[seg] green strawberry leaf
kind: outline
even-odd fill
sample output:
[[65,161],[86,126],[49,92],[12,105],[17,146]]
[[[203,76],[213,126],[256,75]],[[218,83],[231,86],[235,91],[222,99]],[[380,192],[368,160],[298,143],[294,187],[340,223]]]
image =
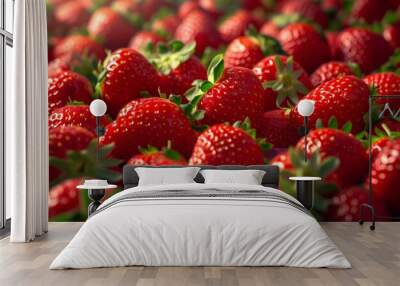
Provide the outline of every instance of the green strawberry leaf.
[[287,98],[288,100],[288,104],[292,104],[296,105],[299,100],[299,94],[304,95],[308,93],[308,89],[304,85],[299,79],[303,73],[300,71],[295,71],[294,66],[293,57],[289,57],[284,64],[278,55],[274,58],[274,62],[276,67],[276,79],[271,81],[264,82],[263,85],[264,89],[271,89],[277,93],[276,104],[277,107],[280,108]]
[[194,54],[196,45],[195,42],[190,43],[186,45],[179,41],[175,40],[167,44],[159,43],[155,48],[154,45],[147,47],[144,54],[149,61],[161,74],[166,75],[170,74],[174,69],[178,68],[181,64],[185,62]]
[[221,54],[219,54],[212,59],[208,68],[208,81],[212,83],[213,84],[217,82],[221,77],[224,71],[224,64],[223,55]]

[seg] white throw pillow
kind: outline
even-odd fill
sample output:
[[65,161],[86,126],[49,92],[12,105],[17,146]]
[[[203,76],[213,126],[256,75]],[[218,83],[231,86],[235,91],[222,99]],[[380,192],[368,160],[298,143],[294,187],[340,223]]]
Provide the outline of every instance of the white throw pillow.
[[138,175],[139,179],[138,185],[141,186],[155,185],[176,184],[195,183],[194,179],[201,168],[195,167],[171,168],[153,168],[139,167],[134,169]]
[[200,172],[202,176],[203,176],[205,180],[205,184],[214,183],[221,183],[242,184],[257,185],[261,185],[264,176],[266,172],[261,170],[225,170],[211,169],[207,169]]

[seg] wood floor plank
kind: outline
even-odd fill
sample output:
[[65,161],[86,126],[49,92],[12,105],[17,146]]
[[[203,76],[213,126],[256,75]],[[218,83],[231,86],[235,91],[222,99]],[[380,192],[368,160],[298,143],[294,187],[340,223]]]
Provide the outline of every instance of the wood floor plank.
[[72,286],[76,285],[89,286],[111,285],[152,286],[265,286],[273,285],[324,286],[344,285],[349,286],[395,286],[400,285],[398,274],[400,270],[400,222],[378,223],[375,233],[368,230],[368,226],[360,226],[355,223],[323,223],[322,226],[332,240],[336,243],[352,264],[353,269],[317,269],[273,267],[127,267],[94,269],[49,271],[48,267],[57,254],[62,250],[80,228],[82,223],[50,223],[49,233],[29,244],[10,244],[7,238],[0,240],[0,286],[48,286]]

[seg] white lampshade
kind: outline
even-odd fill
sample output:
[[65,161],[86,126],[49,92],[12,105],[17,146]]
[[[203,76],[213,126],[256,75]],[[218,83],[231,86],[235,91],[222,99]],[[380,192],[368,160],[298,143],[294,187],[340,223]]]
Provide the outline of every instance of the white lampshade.
[[107,109],[107,105],[106,104],[103,100],[99,99],[96,99],[92,101],[90,105],[90,111],[92,115],[98,117],[102,116],[106,113]]
[[297,108],[300,115],[304,117],[308,117],[312,115],[314,111],[314,107],[315,103],[313,100],[309,100],[305,99],[299,102]]

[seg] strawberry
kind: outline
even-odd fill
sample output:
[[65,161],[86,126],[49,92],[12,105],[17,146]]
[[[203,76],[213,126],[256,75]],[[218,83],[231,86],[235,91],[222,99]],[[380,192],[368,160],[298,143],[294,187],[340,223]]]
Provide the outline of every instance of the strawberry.
[[202,54],[206,47],[218,48],[221,43],[220,35],[217,29],[214,21],[211,16],[204,12],[199,10],[195,10],[185,17],[176,30],[174,35],[175,39],[179,40],[186,44],[193,42],[196,42],[196,54]]
[[297,143],[300,138],[299,126],[291,118],[290,114],[286,114],[284,110],[280,109],[265,112],[259,128],[258,129],[259,134],[263,137],[276,148],[286,148]]
[[253,68],[253,66],[267,55],[278,53],[284,53],[280,46],[279,42],[272,38],[259,34],[251,29],[246,32],[246,36],[242,36],[235,39],[229,44],[226,51],[224,56],[225,66],[228,67],[238,67]]
[[164,35],[168,38],[172,37],[174,34],[180,22],[179,18],[174,15],[170,15],[163,18],[157,19],[156,18],[152,24],[151,29],[151,30],[158,34]]
[[64,71],[68,71],[72,69],[72,67],[75,63],[74,62],[70,56],[65,56],[63,57],[62,57],[54,59],[48,63],[48,77],[52,77],[57,75],[59,73]]
[[240,0],[241,7],[244,9],[249,10],[256,10],[258,9],[267,8],[268,4],[269,3],[264,3],[264,1],[260,0]]
[[266,111],[275,109],[284,103],[286,107],[291,102],[297,104],[299,96],[304,96],[312,86],[308,75],[298,63],[294,61],[292,57],[273,55],[265,58],[254,66],[253,72],[264,85],[265,109]]
[[[62,126],[49,130],[49,155],[53,157],[65,158],[68,151],[77,151],[85,149],[89,144],[95,137],[93,133],[86,129],[81,127],[75,126]],[[49,173],[50,177],[50,181],[52,181],[60,175],[60,170],[50,165]]]
[[253,17],[253,16],[249,11],[243,10],[237,10],[233,15],[229,17],[220,25],[219,30],[223,41],[227,43],[232,42],[235,38],[244,35],[245,31],[252,26],[258,28],[260,25],[259,21]]
[[264,55],[258,43],[251,38],[242,36],[242,37],[237,38],[230,43],[227,48],[224,58],[226,67],[240,67],[251,68],[260,60],[264,57]]
[[[376,89],[378,96],[392,96],[400,95],[400,76],[394,73],[390,72],[383,72],[381,73],[377,73],[371,74],[367,76],[363,79],[366,84]],[[400,107],[400,99],[393,99],[388,98],[384,99],[377,99],[375,102],[379,104],[383,104],[387,102],[390,103],[391,108],[397,111]]]
[[129,47],[138,51],[141,51],[151,45],[155,46],[156,45],[164,40],[162,37],[157,34],[153,32],[145,31],[140,31],[130,40]]
[[187,0],[189,1],[185,1],[179,6],[178,13],[179,18],[183,19],[187,17],[191,12],[198,10],[203,11],[203,8],[201,8],[197,0]]
[[139,98],[142,93],[146,93],[152,95],[156,95],[157,93],[158,76],[156,71],[153,66],[149,63],[143,55],[133,49],[124,48],[114,52],[104,63],[104,69],[100,74],[98,84],[96,87],[97,91],[101,93],[102,97],[107,104],[109,113],[114,116],[118,113],[118,112],[125,104],[134,99]]
[[83,27],[87,24],[90,17],[90,13],[89,8],[84,1],[73,1],[65,3],[59,6],[55,10],[54,16],[57,23],[62,28],[64,32],[68,32],[74,29],[78,28]]
[[200,61],[195,57],[193,55],[195,51],[195,43],[185,45],[181,42],[175,41],[167,45],[159,45],[157,50],[148,56],[150,62],[155,66],[159,73],[160,79],[160,91],[165,94],[183,95],[190,88],[195,80],[207,80],[207,71]]
[[122,109],[126,112],[120,114],[115,121],[107,126],[105,134],[100,141],[102,145],[113,143],[115,145],[110,155],[120,159],[128,160],[133,154],[137,154],[140,147],[151,145],[160,148],[166,145],[170,141],[174,149],[186,156],[190,155],[195,141],[195,134],[180,107],[166,99],[160,98],[145,98],[134,101],[134,104],[128,103],[132,107]]
[[80,75],[76,73],[69,71],[64,71],[54,75],[49,78],[48,83],[48,109],[50,114],[55,109],[64,106],[71,101],[80,101],[89,104],[92,99],[92,87],[90,83],[87,79]]
[[327,16],[318,4],[311,0],[289,0],[284,3],[280,8],[280,12],[283,14],[298,14],[315,22],[319,24],[322,28],[327,28],[328,24],[328,18]]
[[142,17],[145,20],[149,20],[155,15],[159,8],[165,5],[167,1],[161,0],[117,0],[112,3],[112,9],[121,13],[134,17],[133,19],[142,21]]
[[351,12],[351,19],[358,21],[363,21],[369,23],[377,22],[381,20],[385,14],[389,7],[388,1],[374,0],[355,0]]
[[[358,186],[354,186],[341,191],[331,199],[325,218],[330,221],[356,221],[360,220],[360,209],[361,205],[368,202],[368,191],[364,187]],[[384,205],[381,200],[376,200],[374,197],[373,203],[375,211],[378,216],[383,216],[388,215]]]
[[332,60],[339,60],[341,56],[340,53],[339,43],[338,40],[340,32],[333,31],[329,31],[325,34],[329,45],[331,53],[331,56]]
[[194,147],[193,153],[189,161],[189,165],[245,165],[264,164],[263,151],[254,138],[245,131],[238,127],[220,124],[211,127],[202,133],[198,138]]
[[305,22],[305,18],[304,20],[299,14],[295,13],[296,14],[279,14],[272,16],[268,21],[264,22],[260,29],[260,33],[274,38],[278,38],[279,36],[279,32],[285,27],[290,24],[300,22]]
[[187,115],[196,120],[201,120],[202,124],[213,125],[226,122],[231,123],[238,121],[242,121],[248,117],[253,125],[257,127],[262,116],[264,108],[264,100],[263,89],[260,82],[250,69],[238,67],[233,67],[224,69],[224,63],[222,55],[217,55],[211,62],[208,71],[208,80],[204,81],[195,81],[193,87],[185,94],[190,103],[184,106]]
[[[374,160],[380,152],[381,152],[388,142],[400,138],[400,123],[396,121],[392,120],[382,120],[378,125],[378,126],[374,128],[372,135],[372,148],[371,146],[372,159]],[[366,153],[369,154],[369,148]]]
[[328,61],[330,58],[330,49],[326,39],[315,30],[311,25],[303,23],[297,23],[286,26],[279,34],[279,40],[284,49],[288,54],[293,56],[294,60],[298,62],[307,72],[311,72],[323,63]]
[[49,217],[51,218],[66,212],[71,212],[78,211],[80,207],[79,191],[75,188],[82,183],[82,179],[78,179],[73,179],[67,180],[57,185],[50,189],[49,194]]
[[344,0],[323,0],[321,4],[321,5],[323,9],[324,10],[328,12],[333,11],[338,11],[342,9],[343,8]]
[[311,81],[313,86],[316,87],[320,85],[325,82],[329,81],[335,78],[341,77],[345,75],[354,75],[354,73],[350,66],[347,63],[335,61],[332,61],[321,65],[318,69],[313,72],[311,76]]
[[186,160],[177,152],[173,150],[169,147],[164,148],[160,151],[157,147],[149,146],[148,148],[141,150],[142,154],[138,154],[132,157],[127,163],[129,165],[148,165],[155,166],[176,165],[187,165]]
[[[66,105],[68,106],[61,107],[54,110],[49,116],[49,130],[56,128],[60,126],[80,126],[85,128],[95,133],[96,125],[96,120],[94,116],[90,112],[88,105]],[[101,122],[102,126],[107,125],[109,121],[106,117],[102,117]]]
[[54,157],[64,158],[69,150],[82,150],[86,148],[91,141],[95,138],[94,134],[85,128],[77,126],[60,126],[49,130],[49,152],[50,156],[56,156]]
[[238,8],[240,3],[237,3],[240,1],[234,0],[198,0],[199,5],[201,9],[202,9],[208,13],[216,19],[220,17],[225,14],[230,14]]
[[395,49],[400,47],[400,22],[395,22],[397,23],[394,23],[385,27],[383,32],[383,36],[388,43]]
[[94,12],[90,19],[87,27],[89,34],[103,42],[104,47],[113,50],[126,46],[133,35],[137,32],[138,28],[141,24],[141,20],[133,14],[126,12],[117,12],[109,7],[102,7]]
[[372,189],[376,198],[381,199],[385,203],[391,215],[399,215],[399,211],[400,195],[398,187],[400,183],[400,139],[396,139],[386,144],[382,150],[376,157],[372,164],[372,175],[371,179],[372,185]]
[[[353,76],[344,76],[324,83],[317,87],[303,98],[315,101],[315,112],[309,117],[310,121],[310,126],[315,126],[317,119],[321,120],[323,124],[327,124],[332,116],[335,116],[340,126],[344,125],[348,121],[352,122],[353,132],[357,133],[364,129],[364,122],[363,118],[364,114],[368,112],[369,106],[368,102],[369,96],[369,90],[367,85],[362,81]],[[295,119],[300,125],[304,121],[303,117],[299,115],[296,108],[293,115]]]
[[98,60],[103,60],[106,54],[103,47],[90,37],[81,35],[69,35],[64,38],[57,43],[54,48],[54,55],[56,58],[61,57],[68,55],[86,55],[90,57],[93,56]]
[[269,163],[269,164],[274,165],[279,167],[281,171],[284,170],[291,170],[294,168],[288,152],[286,151],[285,151],[273,157]]
[[343,60],[357,63],[364,73],[369,73],[374,70],[387,61],[392,53],[391,47],[382,36],[363,28],[348,28],[339,34],[337,41],[340,52],[340,56]]
[[[368,168],[368,159],[363,145],[352,135],[337,129],[325,128],[313,130],[307,135],[307,145],[308,155],[318,150],[323,158],[330,156],[337,157],[340,161],[340,166],[330,177],[328,181],[332,180],[339,186],[346,187],[362,182],[367,174]],[[303,138],[297,143],[296,148],[304,150],[305,139]]]

